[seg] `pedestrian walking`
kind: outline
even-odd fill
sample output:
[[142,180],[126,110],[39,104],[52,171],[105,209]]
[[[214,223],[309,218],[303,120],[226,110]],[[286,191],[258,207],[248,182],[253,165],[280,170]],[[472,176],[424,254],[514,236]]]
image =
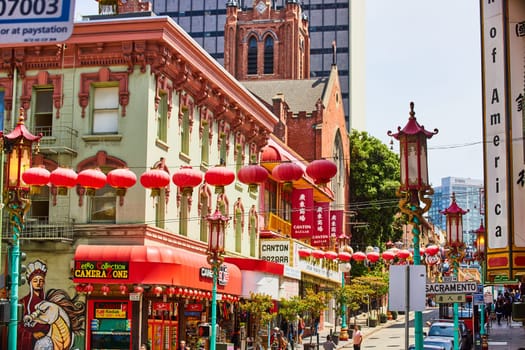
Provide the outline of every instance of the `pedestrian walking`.
[[353,349],[356,350],[360,350],[363,339],[362,334],[360,328],[360,326],[356,324],[355,326],[354,324],[354,330],[352,339],[353,345]]
[[337,347],[335,343],[332,340],[330,335],[327,335],[327,339],[326,342],[323,343],[323,349],[326,350],[335,350]]

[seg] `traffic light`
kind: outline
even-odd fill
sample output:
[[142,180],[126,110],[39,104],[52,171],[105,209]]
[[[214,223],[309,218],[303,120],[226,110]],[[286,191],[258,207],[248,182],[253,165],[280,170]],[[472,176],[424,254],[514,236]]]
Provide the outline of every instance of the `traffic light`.
[[27,267],[24,263],[27,258],[27,256],[25,252],[20,251],[19,258],[19,279],[18,284],[19,286],[24,285],[27,281],[26,277]]

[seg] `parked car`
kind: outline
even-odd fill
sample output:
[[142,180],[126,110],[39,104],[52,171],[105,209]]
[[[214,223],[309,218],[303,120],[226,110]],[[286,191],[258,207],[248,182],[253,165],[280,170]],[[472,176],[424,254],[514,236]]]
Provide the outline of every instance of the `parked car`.
[[[423,345],[423,350],[445,350],[445,348],[437,346],[431,345]],[[409,346],[408,350],[414,350],[416,349],[414,344],[413,344]]]
[[454,350],[454,340],[447,337],[428,336],[424,338],[423,342],[424,346],[429,345],[437,346],[443,349],[444,350]]
[[[428,336],[441,337],[450,338],[448,339],[454,340],[454,325],[453,321],[445,320],[439,320],[441,321],[436,321],[431,324],[428,331]],[[462,350],[470,350],[471,348],[472,340],[470,339],[471,335],[466,326],[463,322],[459,322],[459,326],[460,332],[458,348]]]

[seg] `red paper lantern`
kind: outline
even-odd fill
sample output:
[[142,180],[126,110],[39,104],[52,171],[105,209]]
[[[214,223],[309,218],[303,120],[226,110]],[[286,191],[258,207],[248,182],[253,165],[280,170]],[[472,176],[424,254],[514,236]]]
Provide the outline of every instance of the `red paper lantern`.
[[311,249],[299,249],[298,252],[299,257],[303,258],[310,257],[312,253]]
[[325,252],[321,250],[313,250],[311,254],[314,258],[319,259],[321,259],[325,257]]
[[171,287],[173,286],[167,288],[166,293],[169,297],[172,297],[176,292],[176,291],[175,287]]
[[120,292],[123,296],[124,295],[128,292],[128,289],[126,285],[122,284],[119,287]]
[[107,183],[111,186],[117,189],[116,193],[119,197],[125,195],[127,189],[135,185],[137,179],[135,173],[126,168],[118,168],[120,169],[115,169],[108,172],[107,177]]
[[93,292],[94,288],[92,284],[89,284],[84,287],[84,292],[88,294],[89,295]]
[[427,247],[426,246],[425,252],[427,255],[432,256],[436,255],[439,251],[439,247],[436,245],[431,245]]
[[83,285],[79,284],[75,286],[76,292],[79,293],[84,293],[85,291],[85,287]]
[[378,252],[373,251],[366,254],[367,260],[372,263],[376,263],[379,260],[380,256]]
[[78,176],[76,172],[71,169],[67,168],[58,167],[53,171],[51,172],[49,180],[51,184],[52,184],[58,188],[58,195],[66,195],[69,188],[74,187],[77,183],[77,178]]
[[251,164],[240,168],[237,174],[237,177],[240,182],[249,185],[249,191],[255,192],[259,184],[264,183],[268,177],[268,171],[263,167],[257,164]]
[[347,262],[351,260],[352,256],[352,254],[348,252],[344,251],[338,253],[338,260],[342,262]]
[[106,175],[99,169],[87,169],[83,170],[78,174],[77,179],[78,184],[86,189],[86,194],[90,196],[94,195],[96,190],[101,188],[106,185]]
[[325,258],[329,260],[333,260],[337,259],[338,255],[336,252],[332,251],[326,251],[325,254]]
[[144,288],[142,286],[138,285],[134,287],[134,292],[137,293],[142,294],[144,292]]
[[106,296],[110,291],[110,287],[106,285],[104,285],[101,287],[101,291],[104,296]]
[[154,294],[158,297],[162,294],[163,290],[161,286],[156,286],[154,289]]
[[303,172],[302,168],[298,165],[294,163],[290,162],[286,162],[278,165],[272,171],[272,175],[276,180],[284,183],[284,188],[291,191],[293,181],[297,181],[303,176]]
[[397,257],[401,259],[405,259],[409,258],[411,254],[409,250],[404,249],[397,251]]
[[150,169],[142,174],[140,177],[140,182],[142,186],[146,188],[151,189],[151,196],[155,197],[160,195],[160,189],[165,187],[169,185],[170,181],[170,176],[166,171],[159,169]]
[[31,186],[43,186],[49,184],[50,173],[45,167],[41,166],[36,166],[38,167],[33,167],[26,170],[22,175],[22,180],[27,184]]
[[363,252],[356,252],[352,255],[352,259],[358,262],[360,262],[364,261],[367,257],[365,253]]
[[337,166],[334,162],[323,159],[315,160],[310,163],[306,168],[306,174],[312,178],[316,184],[322,185],[326,185],[336,175],[337,171]]
[[203,179],[203,173],[199,170],[195,169],[190,166],[181,166],[180,170],[176,170],[172,177],[174,184],[181,188],[182,194],[191,196],[193,188],[201,184]]
[[224,187],[232,183],[235,179],[235,173],[231,170],[223,166],[215,166],[207,171],[205,174],[205,181],[210,185],[215,186],[215,193],[224,193]]
[[383,252],[382,255],[383,260],[389,261],[394,259],[395,258],[395,254],[394,252],[390,250],[387,250]]

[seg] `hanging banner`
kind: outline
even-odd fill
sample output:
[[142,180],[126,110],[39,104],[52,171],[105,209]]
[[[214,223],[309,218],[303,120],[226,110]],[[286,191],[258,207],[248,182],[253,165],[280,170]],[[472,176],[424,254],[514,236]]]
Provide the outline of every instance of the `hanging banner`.
[[330,213],[330,239],[338,239],[336,238],[343,234],[343,210],[331,210]]
[[330,228],[329,230],[330,221],[329,214],[330,214],[328,202],[314,202],[314,228],[312,234],[310,245],[317,247],[325,247],[329,246],[330,240]]
[[291,217],[292,221],[292,238],[299,239],[310,238],[312,235],[314,220],[313,211],[314,207],[313,194],[313,188],[308,189],[294,189],[292,193],[292,213]]

